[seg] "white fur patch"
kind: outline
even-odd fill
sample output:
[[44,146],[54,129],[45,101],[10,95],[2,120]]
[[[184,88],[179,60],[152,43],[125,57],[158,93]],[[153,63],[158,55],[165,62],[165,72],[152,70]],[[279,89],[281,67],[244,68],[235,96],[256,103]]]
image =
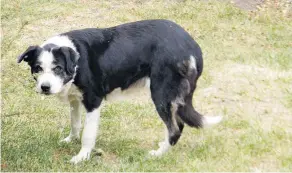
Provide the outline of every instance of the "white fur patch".
[[196,61],[194,56],[192,55],[191,54],[189,64],[189,68],[194,69],[198,68],[196,66]]
[[61,35],[63,36],[59,35],[57,36],[55,36],[50,38],[44,42],[41,46],[42,47],[43,47],[47,44],[54,44],[61,47],[68,47],[72,48],[77,54],[77,50],[73,43],[68,37],[69,36]]
[[155,156],[161,156],[169,150],[171,146],[169,142],[169,136],[167,128],[165,130],[165,140],[159,143],[159,148],[156,150],[151,150],[149,153],[150,155]]
[[43,52],[39,55],[38,60],[41,64],[40,64],[44,71],[45,72],[50,72],[53,67],[53,62],[54,58],[52,53],[47,51],[41,51]]
[[110,93],[106,95],[106,101],[110,101],[110,102],[114,101],[127,100],[138,96],[136,95],[139,95],[139,91],[140,93],[142,89],[147,89],[149,92],[150,88],[150,78],[148,77],[144,77],[133,84],[129,86],[130,87],[125,90],[121,90],[121,88],[117,88]]
[[62,88],[63,84],[63,83],[62,79],[58,76],[55,75],[51,72],[46,72],[48,73],[44,73],[40,75],[39,76],[37,80],[38,81],[37,86],[37,90],[40,94],[42,91],[41,86],[43,85],[41,84],[49,83],[51,88],[50,89],[50,93],[54,94],[60,92]]
[[85,123],[83,132],[82,137],[82,147],[79,153],[70,160],[70,162],[76,164],[81,161],[84,160],[88,160],[90,157],[91,152],[95,145],[95,141],[97,134],[98,127],[100,119],[100,107],[90,112],[89,111],[86,115]]
[[64,85],[62,91],[57,95],[60,100],[64,102],[68,102],[72,101],[77,100],[81,101],[82,99],[82,93],[73,83],[72,85],[73,80],[70,81]]
[[204,127],[208,127],[214,125],[215,125],[221,122],[223,118],[222,116],[213,116],[215,117],[207,116],[203,116],[203,125]]

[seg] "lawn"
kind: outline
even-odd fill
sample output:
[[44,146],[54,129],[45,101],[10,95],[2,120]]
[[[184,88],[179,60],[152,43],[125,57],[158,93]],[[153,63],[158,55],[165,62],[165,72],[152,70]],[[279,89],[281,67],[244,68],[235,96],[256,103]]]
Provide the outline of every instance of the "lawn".
[[[182,1],[178,0],[158,1],[132,0],[126,1],[116,0],[104,1],[38,0],[1,0],[2,5],[1,10],[2,30],[1,65],[1,171],[36,171],[41,172],[64,171],[68,172],[79,171],[85,172],[110,171],[263,171],[292,171],[292,19],[283,15],[281,9],[268,6],[255,12],[242,10],[229,3],[213,1]],[[105,104],[102,110],[102,117],[99,135],[96,141],[96,148],[104,151],[102,156],[92,155],[91,160],[75,165],[68,163],[72,156],[78,153],[81,145],[79,140],[69,144],[58,143],[70,132],[69,107],[52,96],[43,98],[35,92],[34,81],[26,64],[17,64],[16,59],[28,46],[42,43],[45,39],[56,34],[74,29],[89,27],[108,27],[127,22],[155,18],[160,18],[173,20],[185,28],[201,46],[204,56],[204,72],[198,82],[198,87],[193,98],[196,109],[206,115],[223,115],[224,121],[215,127],[199,130],[187,127],[177,145],[161,158],[148,157],[148,151],[158,147],[157,143],[164,137],[164,126],[147,94],[143,93],[136,99]]]

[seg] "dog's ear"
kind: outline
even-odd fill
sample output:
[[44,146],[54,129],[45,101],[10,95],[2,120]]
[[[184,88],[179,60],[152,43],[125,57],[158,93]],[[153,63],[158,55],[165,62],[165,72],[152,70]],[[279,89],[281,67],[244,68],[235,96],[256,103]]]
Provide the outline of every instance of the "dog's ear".
[[56,48],[52,50],[52,51],[54,55],[54,56],[58,57],[59,56],[63,57],[65,60],[66,66],[66,70],[70,75],[74,74],[76,65],[77,65],[77,58],[78,58],[76,53],[72,48],[66,47],[58,47],[60,48]]
[[25,52],[18,57],[17,62],[18,63],[19,63],[23,60],[27,62],[30,62],[37,56],[41,49],[39,46],[29,46]]

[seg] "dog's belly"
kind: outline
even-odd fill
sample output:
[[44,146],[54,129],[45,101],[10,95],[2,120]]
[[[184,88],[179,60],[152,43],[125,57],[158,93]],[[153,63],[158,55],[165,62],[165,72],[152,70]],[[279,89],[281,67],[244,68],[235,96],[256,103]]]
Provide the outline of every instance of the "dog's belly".
[[125,90],[121,90],[121,88],[117,88],[110,93],[106,95],[105,100],[110,102],[126,100],[133,100],[131,99],[140,100],[144,100],[148,98],[149,98],[150,88],[150,81],[149,77],[144,77],[131,85],[126,89]]

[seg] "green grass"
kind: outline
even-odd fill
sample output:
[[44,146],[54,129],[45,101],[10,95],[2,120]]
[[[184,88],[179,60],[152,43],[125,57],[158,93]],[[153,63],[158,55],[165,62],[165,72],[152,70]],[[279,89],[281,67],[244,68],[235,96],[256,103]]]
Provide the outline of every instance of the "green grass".
[[[68,172],[81,171],[199,171],[292,171],[292,86],[292,20],[282,16],[279,11],[272,9],[252,13],[235,8],[230,4],[213,1],[144,1],[140,0],[99,2],[87,1],[32,1],[18,0],[12,1],[2,0],[1,14],[3,35],[1,55],[2,59],[1,146],[1,171],[64,171]],[[153,18],[165,18],[173,20],[182,26],[195,38],[202,48],[205,62],[204,71],[193,99],[194,105],[199,112],[210,115],[223,114],[224,122],[215,127],[202,130],[186,128],[180,141],[163,158],[152,158],[147,155],[148,151],[158,147],[157,143],[163,138],[164,127],[149,99],[106,104],[102,110],[102,117],[99,135],[96,141],[96,149],[101,148],[105,153],[100,157],[93,155],[90,160],[75,166],[67,162],[80,150],[80,141],[75,141],[70,144],[62,144],[58,141],[69,134],[69,107],[50,96],[43,100],[34,91],[34,82],[29,73],[29,67],[25,64],[16,64],[16,57],[30,45],[39,44],[52,35],[74,29],[88,27],[107,27],[131,21]]]

